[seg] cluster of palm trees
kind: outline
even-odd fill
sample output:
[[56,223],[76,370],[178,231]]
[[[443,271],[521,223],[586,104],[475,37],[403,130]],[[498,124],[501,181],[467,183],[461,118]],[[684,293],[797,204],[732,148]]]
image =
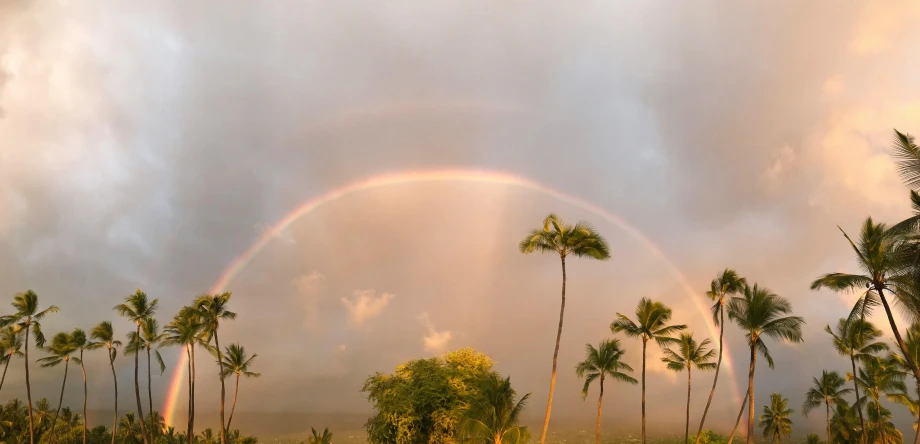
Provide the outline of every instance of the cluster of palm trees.
[[[860,292],[848,318],[842,319],[834,336],[834,344],[841,353],[850,356],[852,372],[843,377],[833,372],[823,372],[816,395],[809,392],[805,412],[824,402],[828,417],[827,440],[858,439],[864,442],[893,442],[900,437],[887,420],[891,413],[878,403],[882,396],[908,406],[913,414],[920,415],[920,344],[913,343],[920,332],[920,171],[920,149],[911,136],[895,130],[894,150],[899,172],[908,186],[915,215],[891,227],[868,218],[863,225],[860,237],[856,243],[844,232],[844,236],[855,252],[863,274],[829,273],[814,281],[810,288]],[[669,325],[672,310],[660,302],[642,299],[637,307],[635,321],[619,313],[611,325],[612,332],[640,338],[642,343],[642,443],[646,443],[646,350],[650,339],[664,349],[666,367],[676,371],[688,370],[688,396],[685,440],[689,442],[690,374],[693,367],[702,370],[715,370],[711,392],[703,412],[697,437],[698,443],[715,390],[722,361],[725,314],[742,330],[750,353],[747,393],[742,403],[735,428],[748,407],[747,443],[753,443],[755,420],[754,377],[758,355],[762,355],[772,369],[774,364],[764,339],[771,338],[793,343],[802,341],[803,318],[793,315],[790,302],[758,284],[751,285],[735,271],[728,269],[712,281],[708,296],[714,300],[713,321],[720,327],[718,355],[709,348],[709,338],[698,343],[689,332],[674,335],[686,329],[685,325]],[[547,404],[540,441],[545,443],[551,413],[566,300],[566,260],[571,257],[584,257],[599,260],[608,260],[610,248],[604,238],[587,222],[568,224],[554,213],[544,219],[542,227],[533,230],[518,244],[522,253],[555,253],[560,257],[562,274],[561,304]],[[627,374],[633,369],[621,360],[625,352],[617,339],[602,341],[598,348],[588,344],[586,360],[576,366],[577,375],[585,378],[583,397],[594,380],[600,383],[596,437],[598,443],[604,378],[630,383],[639,382]],[[775,393],[759,420],[765,436],[772,435],[776,441],[787,435],[792,423],[783,397]],[[879,305],[883,308],[894,337],[895,352],[883,357],[876,355],[889,347],[872,340],[882,334],[866,319]],[[889,302],[891,297],[897,302],[904,316],[913,325],[902,337]],[[848,390],[824,391],[847,380],[853,381],[856,400],[852,407],[841,400]],[[910,395],[903,381],[908,373],[914,377],[917,386],[916,399]],[[854,431],[848,418],[859,416],[858,430]],[[843,432],[833,435],[831,425],[836,423]],[[920,444],[919,427],[914,442]],[[830,416],[832,403],[836,414]],[[868,423],[862,413],[871,417]],[[861,387],[865,396],[858,395]]]
[[[118,385],[115,360],[123,343],[117,339],[111,322],[104,321],[92,328],[89,335],[82,329],[56,333],[47,342],[40,323],[49,315],[60,311],[55,305],[40,310],[38,294],[31,290],[16,294],[12,303],[15,312],[0,318],[0,361],[4,366],[0,384],[1,390],[11,359],[22,356],[24,362],[27,405],[24,409],[30,444],[35,444],[37,433],[32,398],[29,347],[30,337],[36,347],[49,355],[36,360],[43,367],[54,367],[64,364],[59,401],[48,430],[49,442],[53,444],[62,409],[70,362],[80,366],[83,378],[83,400],[82,443],[87,443],[86,407],[87,393],[87,376],[84,364],[86,351],[106,349],[113,379],[114,397],[114,416],[111,435],[112,444],[120,437],[123,441],[150,444],[157,442],[210,442],[213,431],[209,429],[196,436],[194,431],[195,399],[195,349],[203,348],[216,359],[221,386],[220,407],[220,428],[216,435],[220,444],[245,441],[238,431],[230,429],[237,398],[240,377],[259,377],[251,368],[257,355],[249,355],[240,344],[232,344],[221,350],[219,339],[219,328],[224,321],[235,319],[236,314],[228,309],[231,292],[199,296],[189,305],[182,308],[162,330],[156,318],[158,299],[151,299],[139,289],[114,308],[117,313],[134,324],[135,329],[127,334],[124,353],[134,356],[134,387],[137,415],[130,413],[118,420]],[[188,425],[186,433],[177,434],[172,427],[165,427],[162,417],[153,408],[152,383],[152,363],[154,357],[162,374],[166,368],[159,350],[163,346],[184,346],[189,360]],[[144,412],[140,378],[140,356],[146,354],[147,366],[147,416]],[[225,419],[225,379],[235,376],[234,394],[229,418]],[[119,434],[119,427],[131,429]]]

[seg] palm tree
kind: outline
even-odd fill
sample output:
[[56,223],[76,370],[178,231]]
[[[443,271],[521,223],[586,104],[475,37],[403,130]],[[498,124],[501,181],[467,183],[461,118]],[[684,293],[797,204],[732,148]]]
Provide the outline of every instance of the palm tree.
[[32,289],[15,295],[12,305],[15,310],[15,314],[0,317],[0,326],[4,327],[15,324],[16,331],[24,335],[24,355],[27,398],[29,408],[28,413],[30,440],[30,444],[34,444],[35,440],[34,427],[32,417],[31,386],[30,381],[28,351],[28,338],[30,334],[34,335],[36,346],[44,347],[45,338],[41,331],[40,321],[49,314],[59,312],[58,307],[53,305],[43,310],[38,309],[38,296]]
[[2,376],[0,379],[0,388],[1,390],[5,380],[5,376],[10,362],[14,356],[18,357],[22,357],[23,355],[22,351],[23,339],[21,335],[17,332],[13,326],[8,326],[0,330],[0,349],[4,350],[4,355],[2,359],[4,362],[4,368]]
[[791,304],[785,299],[777,295],[768,289],[755,284],[754,286],[745,286],[741,297],[735,296],[728,302],[728,311],[729,319],[734,321],[746,334],[746,339],[750,349],[750,363],[748,379],[748,404],[749,410],[747,444],[753,444],[755,409],[754,380],[757,352],[761,353],[766,359],[771,369],[775,366],[766,344],[763,340],[764,336],[795,343],[802,342],[802,326],[805,322],[803,318],[796,316],[788,316],[792,311]]
[[612,333],[623,332],[629,337],[640,337],[642,341],[642,398],[641,402],[642,422],[641,441],[645,444],[646,439],[646,360],[647,344],[649,340],[655,340],[661,348],[678,340],[671,335],[685,329],[686,325],[667,325],[672,315],[672,310],[661,302],[652,301],[648,298],[642,298],[636,309],[636,323],[621,313],[617,313],[617,319],[610,326]]
[[155,318],[147,318],[142,321],[141,332],[139,336],[134,332],[130,333],[128,339],[128,346],[124,351],[129,355],[143,351],[146,351],[147,356],[148,390],[148,411],[153,411],[152,397],[151,356],[151,350],[156,358],[162,375],[165,370],[165,364],[158,349],[166,338],[166,334],[161,334],[159,330],[159,324]]
[[900,431],[894,425],[891,421],[891,412],[886,408],[877,404],[873,401],[869,401],[867,407],[870,426],[868,432],[871,444],[903,444],[903,437]]
[[806,394],[806,398],[802,409],[803,415],[807,417],[808,413],[813,409],[824,403],[826,407],[827,421],[827,437],[828,443],[831,443],[831,427],[830,422],[831,416],[830,407],[831,403],[838,404],[847,402],[842,397],[853,390],[843,388],[846,382],[837,372],[824,370],[820,378],[813,378],[813,385]]
[[115,437],[117,436],[118,418],[118,392],[117,377],[114,365],[114,360],[117,355],[117,347],[121,346],[121,341],[115,340],[113,327],[111,322],[103,321],[92,329],[91,336],[96,341],[90,344],[87,348],[94,349],[106,347],[113,378],[114,396],[114,416],[112,434],[112,444],[115,444]]
[[[150,318],[155,314],[158,303],[158,299],[154,299],[150,301],[145,293],[138,289],[135,293],[125,298],[125,302],[114,307],[114,310],[124,317],[136,324],[136,337],[140,337],[140,330],[145,319]],[[137,418],[140,428],[144,444],[153,444],[146,431],[141,401],[139,381],[139,353],[134,353],[135,359],[134,380],[136,400],[138,413]]]
[[71,355],[77,350],[72,341],[71,336],[66,333],[60,332],[52,337],[51,344],[47,349],[51,356],[39,359],[42,368],[54,367],[64,362],[64,374],[58,408],[53,421],[50,433],[50,442],[53,444],[55,436],[54,432],[61,409]]
[[859,401],[860,405],[870,400],[875,408],[878,422],[872,425],[880,436],[869,442],[885,441],[885,428],[882,422],[884,416],[881,411],[881,406],[879,402],[882,396],[896,398],[898,394],[906,392],[906,387],[903,381],[905,376],[893,358],[886,359],[869,359],[858,370],[858,375],[854,377],[858,385],[863,388],[866,395]]
[[811,433],[806,436],[806,444],[821,444],[820,436],[814,433]]
[[83,443],[86,444],[87,424],[86,425],[87,381],[85,367],[83,357],[85,350],[95,347],[96,343],[89,341],[85,332],[81,329],[77,328],[71,333],[70,337],[72,346],[77,350],[79,350],[79,357],[73,359],[81,366],[81,368],[83,379],[84,397],[83,402],[83,415],[84,419],[83,424]]
[[903,255],[899,253],[899,238],[896,232],[889,231],[884,223],[875,224],[870,216],[864,223],[858,245],[852,241],[846,233],[841,230],[855,252],[860,267],[867,273],[862,275],[839,273],[829,273],[814,281],[811,286],[813,290],[827,288],[837,291],[857,291],[867,290],[862,298],[860,318],[865,319],[872,307],[880,303],[884,308],[898,348],[906,358],[906,362],[918,384],[920,384],[920,371],[915,360],[910,356],[895,320],[885,292],[890,290],[895,297],[900,299],[896,289],[900,286],[907,286],[911,284],[909,276],[903,274]]
[[544,219],[542,228],[532,230],[519,244],[520,251],[525,254],[536,252],[558,254],[561,260],[562,274],[562,287],[560,313],[553,358],[550,386],[546,410],[541,435],[540,444],[545,443],[548,426],[550,418],[557,371],[557,361],[563,324],[566,296],[566,260],[568,256],[585,257],[601,260],[606,260],[610,257],[608,245],[604,238],[588,223],[582,221],[572,225],[567,224],[556,214],[551,213]]
[[[37,417],[36,422],[38,428],[44,428],[40,426],[45,426],[47,422],[50,422],[51,410],[50,401],[49,403],[48,399],[43,397],[39,399],[36,405],[34,410]],[[40,434],[43,432],[39,431],[35,434]]]
[[333,435],[326,427],[321,435],[316,431],[316,429],[311,427],[312,435],[307,442],[310,444],[332,444],[332,437]]
[[235,375],[235,387],[231,410],[226,426],[228,430],[230,429],[237,399],[240,376],[244,376],[248,378],[257,378],[261,376],[261,373],[250,371],[250,367],[255,359],[258,355],[254,353],[251,357],[247,356],[245,349],[240,344],[232,344],[225,349],[226,353],[223,358],[224,377],[230,376],[231,374]]
[[[848,356],[851,362],[852,374],[856,374],[856,361],[863,362],[876,358],[875,354],[888,350],[888,346],[884,343],[876,340],[882,336],[882,332],[870,322],[857,317],[853,319],[839,319],[835,332],[831,330],[830,326],[826,324],[825,331],[832,336],[835,348],[840,355]],[[853,379],[854,391],[857,401],[856,410],[858,414],[863,441],[867,440],[865,422],[861,406],[858,401],[860,399],[858,383]]]
[[[920,444],[920,411],[920,385],[915,386],[918,397],[915,402],[906,392],[898,396],[895,401],[906,406],[916,418],[914,429],[916,429],[915,438],[915,444]],[[906,331],[905,340],[905,344],[909,353],[916,361],[920,361],[920,324],[915,323]],[[896,366],[903,373],[909,372],[909,368],[903,355],[893,352],[889,358],[889,362]]]
[[739,293],[747,283],[746,279],[739,276],[735,270],[730,269],[726,269],[712,281],[710,290],[707,292],[707,296],[715,302],[712,308],[714,323],[720,327],[719,342],[719,354],[714,376],[712,388],[701,418],[700,424],[695,444],[699,444],[708,410],[713,398],[717,383],[722,360],[723,351],[724,321],[724,308],[727,296]]
[[681,333],[679,340],[673,344],[678,348],[676,352],[670,348],[665,348],[662,362],[667,364],[668,369],[678,372],[680,372],[686,369],[688,373],[688,388],[686,412],[685,433],[685,442],[689,444],[689,428],[690,406],[691,382],[691,371],[694,366],[701,370],[707,371],[716,369],[716,364],[711,362],[715,355],[715,350],[705,348],[709,345],[710,340],[706,339],[698,344],[691,333]]
[[226,423],[224,418],[225,400],[225,379],[222,353],[220,349],[218,334],[219,325],[221,321],[235,319],[236,313],[229,311],[228,306],[229,300],[232,294],[228,291],[221,294],[199,296],[195,301],[193,305],[200,314],[203,325],[203,329],[206,335],[206,343],[213,339],[217,357],[221,387],[220,412],[220,421],[221,425],[220,434],[220,440],[221,444],[226,444]]
[[204,341],[203,324],[199,313],[191,307],[184,307],[165,328],[166,336],[165,343],[171,345],[185,346],[187,355],[187,372],[189,383],[188,406],[188,416],[186,436],[189,444],[193,444],[195,439],[194,429],[195,409],[195,345],[201,345]]
[[464,443],[468,440],[491,444],[519,444],[526,441],[526,428],[519,425],[520,416],[525,407],[530,394],[525,395],[515,403],[516,392],[512,389],[509,378],[502,378],[495,373],[490,373],[483,381],[480,389],[481,397],[463,412],[463,419],[460,425],[459,435]]
[[604,390],[604,381],[606,377],[631,384],[635,384],[639,381],[623,372],[632,372],[633,368],[621,360],[626,351],[620,348],[619,339],[603,340],[596,349],[592,344],[586,344],[586,359],[576,366],[576,373],[579,378],[585,378],[585,382],[581,393],[583,401],[586,397],[590,386],[594,380],[599,380],[599,394],[597,408],[598,412],[596,426],[596,444],[600,444],[600,432],[602,405]]
[[[121,418],[120,423],[122,433],[122,437],[121,441],[126,444],[139,444],[143,439],[143,433],[135,419],[134,413],[128,412],[125,416]],[[138,439],[138,435],[141,435],[141,439]]]
[[774,444],[782,443],[782,438],[791,435],[793,422],[789,416],[795,411],[786,407],[788,400],[776,392],[771,395],[771,402],[769,406],[765,405],[763,408],[763,415],[759,417],[760,422],[760,426],[763,430],[763,437],[769,437],[772,433],[772,440]]
[[217,444],[218,440],[211,428],[206,428],[201,434],[199,439],[202,444]]

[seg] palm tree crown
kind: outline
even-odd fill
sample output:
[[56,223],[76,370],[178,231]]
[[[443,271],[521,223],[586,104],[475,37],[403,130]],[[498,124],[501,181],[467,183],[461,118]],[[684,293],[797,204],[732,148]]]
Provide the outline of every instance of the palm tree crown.
[[691,333],[681,333],[680,337],[671,345],[676,348],[676,352],[669,347],[664,349],[665,356],[661,359],[667,366],[670,370],[679,371],[688,370],[694,367],[703,370],[711,370],[715,369],[716,364],[711,361],[716,355],[714,350],[706,348],[711,342],[708,338],[698,344]]
[[756,345],[757,350],[767,359],[769,367],[774,369],[774,362],[763,339],[764,335],[776,339],[780,339],[793,343],[802,342],[802,326],[805,322],[802,317],[794,316],[785,316],[792,312],[791,304],[785,299],[777,295],[768,289],[755,284],[744,289],[741,296],[735,296],[728,302],[728,310],[729,318],[735,322],[744,332],[748,345]]
[[610,255],[608,245],[605,239],[587,222],[581,221],[573,225],[567,224],[558,215],[550,213],[544,220],[542,228],[532,230],[519,244],[519,248],[522,253],[532,253],[536,251],[543,253],[556,253],[563,257],[571,255],[579,257],[589,257],[594,259],[603,260],[609,259]]
[[576,373],[579,378],[584,378],[585,380],[581,393],[582,399],[586,398],[591,384],[596,380],[610,378],[632,384],[638,384],[637,380],[625,372],[631,373],[633,368],[621,360],[625,352],[620,346],[619,340],[615,339],[603,340],[596,349],[592,344],[586,344],[586,359],[576,366]]
[[516,444],[525,442],[526,434],[526,429],[519,425],[521,415],[531,394],[525,395],[515,402],[516,392],[512,389],[509,378],[503,378],[492,372],[485,379],[480,388],[482,395],[479,402],[473,403],[464,413],[464,417],[460,425],[459,434],[462,439],[471,439],[490,444]]
[[771,435],[773,443],[781,443],[783,438],[791,435],[793,422],[790,417],[793,412],[792,409],[787,408],[787,400],[777,393],[771,394],[771,402],[769,406],[763,406],[763,413],[760,417],[760,426],[763,430],[763,437],[767,437]]
[[250,368],[258,354],[254,354],[248,357],[245,348],[238,344],[232,344],[225,348],[225,353],[223,357],[224,376],[237,375],[248,377],[260,377],[261,373],[250,371]]
[[843,396],[852,392],[854,390],[842,387],[846,384],[846,380],[840,376],[837,372],[824,370],[820,378],[817,377],[813,378],[813,384],[806,394],[806,399],[803,404],[802,411],[803,415],[807,416],[810,411],[822,404],[835,403],[833,404],[847,403]]
[[671,335],[687,328],[686,325],[668,325],[672,315],[672,310],[663,303],[642,297],[635,311],[636,317],[635,322],[621,313],[617,313],[617,319],[611,323],[610,328],[614,333],[621,332],[630,337],[641,337],[643,341],[654,340],[661,346],[665,346],[678,340]]

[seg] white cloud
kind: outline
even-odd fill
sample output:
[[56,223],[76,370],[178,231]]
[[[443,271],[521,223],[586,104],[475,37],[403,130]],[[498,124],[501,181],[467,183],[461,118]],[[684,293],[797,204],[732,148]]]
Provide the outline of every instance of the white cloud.
[[383,293],[378,297],[372,288],[367,290],[354,290],[354,300],[351,300],[346,297],[342,297],[341,301],[349,313],[352,324],[356,326],[362,325],[367,321],[379,316],[383,310],[396,295],[388,293]]
[[313,270],[308,274],[302,275],[294,279],[291,283],[297,290],[305,314],[304,327],[313,332],[318,332],[322,330],[321,319],[319,315],[319,302],[321,298],[320,292],[324,285],[326,277],[317,270]]
[[427,333],[422,338],[425,352],[440,353],[446,351],[448,343],[452,340],[453,336],[451,331],[447,330],[438,331],[431,322],[429,314],[427,312],[423,312],[416,318],[426,327]]

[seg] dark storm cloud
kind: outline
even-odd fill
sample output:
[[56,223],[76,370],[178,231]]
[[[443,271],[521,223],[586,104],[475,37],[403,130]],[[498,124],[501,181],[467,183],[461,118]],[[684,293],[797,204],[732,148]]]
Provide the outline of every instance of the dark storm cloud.
[[[190,4],[0,6],[0,142],[0,291],[7,295],[31,286],[64,311],[47,321],[52,331],[114,318],[106,309],[138,286],[162,300],[162,322],[192,295],[206,291],[265,227],[311,197],[376,173],[449,166],[507,170],[586,198],[626,218],[653,239],[700,291],[722,267],[730,266],[790,298],[809,322],[805,345],[773,348],[782,372],[759,372],[759,398],[780,389],[796,404],[817,365],[843,369],[819,330],[840,315],[821,308],[843,302],[832,295],[808,293],[807,284],[820,273],[852,266],[835,224],[852,231],[867,213],[891,220],[906,213],[906,201],[887,154],[891,126],[909,127],[920,113],[917,85],[884,62],[918,52],[908,25],[917,7],[885,8],[863,3],[746,5],[625,3],[576,8],[561,4],[395,3],[303,2],[216,8]],[[567,370],[580,358],[583,344],[601,339],[615,311],[629,312],[642,295],[665,299],[700,336],[706,331],[700,314],[662,263],[613,225],[566,204],[520,190],[472,186],[403,186],[357,195],[322,209],[289,229],[290,242],[275,242],[231,284],[241,319],[227,333],[259,353],[265,375],[245,395],[257,409],[364,411],[368,407],[357,391],[367,373],[389,370],[450,335],[449,348],[470,344],[489,352],[523,391],[534,391],[533,415],[543,404],[558,289],[557,263],[551,258],[521,258],[514,248],[517,237],[552,209],[595,222],[613,243],[614,257],[608,264],[577,264],[561,363]],[[395,294],[376,316],[352,326],[345,302],[364,290]],[[573,374],[564,370],[557,394],[559,417],[591,416]],[[668,401],[681,383],[657,367],[650,398],[657,412],[678,413]],[[716,398],[714,425],[727,428],[736,410],[731,395]],[[624,400],[610,409],[634,421],[636,388],[617,387]],[[745,365],[737,331],[726,334],[739,369]],[[323,275],[321,287],[298,285],[315,273]],[[35,376],[44,385],[58,376],[44,370]],[[508,312],[529,320],[508,327]],[[201,382],[206,393],[213,393],[214,381]],[[167,377],[154,381],[163,393]],[[727,377],[719,393],[730,393]]]

